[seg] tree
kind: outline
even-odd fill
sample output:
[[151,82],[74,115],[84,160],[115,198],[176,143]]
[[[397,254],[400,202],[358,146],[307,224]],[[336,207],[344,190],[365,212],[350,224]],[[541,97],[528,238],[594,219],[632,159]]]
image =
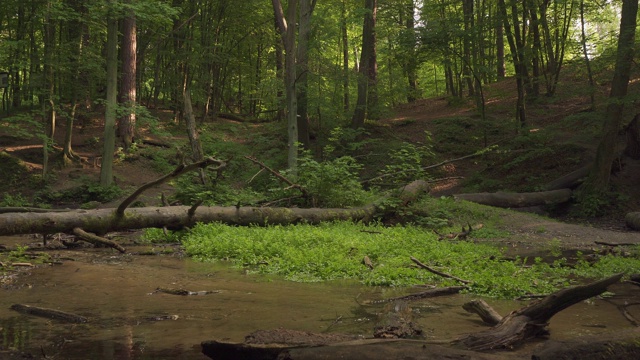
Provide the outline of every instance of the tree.
[[100,186],[110,186],[113,181],[113,156],[115,148],[116,117],[117,95],[117,69],[118,61],[117,57],[118,49],[118,20],[116,16],[115,11],[112,7],[115,5],[115,0],[110,0],[108,4],[110,6],[107,21],[107,42],[106,46],[107,58],[107,86],[104,134],[104,144],[101,163],[100,182]]
[[598,146],[594,165],[587,179],[581,188],[579,198],[585,207],[594,205],[589,199],[596,199],[596,203],[602,201],[602,197],[607,193],[608,189],[612,165],[616,157],[620,155],[616,151],[618,140],[618,133],[623,122],[623,114],[634,55],[634,51],[638,6],[638,0],[624,0],[622,7],[615,68],[608,102],[605,113],[601,138]]
[[129,8],[126,15],[122,20],[122,45],[120,49],[121,57],[121,69],[122,67],[120,82],[120,103],[123,104],[126,111],[119,120],[118,129],[118,133],[124,144],[124,150],[128,151],[133,141],[135,128],[136,118],[135,105],[136,107],[136,83],[137,73],[136,69],[137,63],[136,58],[137,46],[137,36],[136,17],[133,9]]
[[298,138],[304,148],[309,148],[310,144],[309,129],[309,120],[308,107],[309,103],[308,92],[309,59],[308,55],[311,30],[311,17],[316,5],[316,0],[300,0],[300,5],[299,38],[297,48],[296,70],[298,75],[296,80],[297,102]]
[[285,17],[280,0],[272,0],[274,10],[276,19],[283,41],[285,52],[285,82],[287,109],[288,152],[288,167],[295,174],[297,165],[298,149],[298,128],[297,107],[296,84],[296,70],[295,57],[296,55],[295,42],[297,10],[297,0],[288,0],[287,16]]
[[372,110],[377,106],[377,92],[376,88],[377,82],[377,66],[376,37],[375,28],[376,24],[377,0],[364,0],[365,11],[362,35],[362,45],[359,70],[358,83],[358,94],[357,101],[351,124],[353,128],[359,128],[363,126],[367,114],[371,115]]

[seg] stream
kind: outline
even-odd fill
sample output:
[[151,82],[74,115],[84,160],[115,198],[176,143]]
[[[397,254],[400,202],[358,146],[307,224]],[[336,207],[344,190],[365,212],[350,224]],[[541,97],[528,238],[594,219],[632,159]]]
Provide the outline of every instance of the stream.
[[[250,274],[224,263],[201,263],[172,254],[145,256],[134,254],[152,247],[129,247],[127,254],[119,254],[111,249],[47,250],[52,257],[60,259],[63,264],[42,266],[22,271],[0,290],[0,358],[7,349],[33,354],[34,358],[79,359],[207,359],[200,351],[200,342],[213,339],[242,342],[245,336],[256,330],[282,328],[320,333],[325,332],[353,334],[369,337],[384,304],[362,305],[366,301],[404,295],[422,289],[366,287],[358,283],[344,281],[325,283],[294,283],[277,278]],[[412,308],[418,325],[422,327],[426,339],[447,340],[486,328],[476,315],[466,313],[460,305],[476,297],[469,295],[455,295],[412,302]],[[552,318],[549,328],[553,340],[630,328],[630,322],[624,318],[614,304],[600,299],[592,299],[571,307]],[[21,314],[10,309],[14,303],[60,310],[88,317],[89,321],[83,324],[72,324]],[[640,300],[640,291],[629,285],[620,284],[612,287],[616,303],[632,302]],[[511,301],[484,299],[502,315],[526,305],[526,301]],[[185,289],[191,291],[212,291],[205,295],[180,296],[154,291],[158,288]],[[34,242],[30,237],[2,237],[0,243],[9,246]],[[628,307],[631,313],[640,319],[640,306]],[[162,246],[155,246],[153,250],[162,250]],[[526,351],[532,344],[519,351]]]

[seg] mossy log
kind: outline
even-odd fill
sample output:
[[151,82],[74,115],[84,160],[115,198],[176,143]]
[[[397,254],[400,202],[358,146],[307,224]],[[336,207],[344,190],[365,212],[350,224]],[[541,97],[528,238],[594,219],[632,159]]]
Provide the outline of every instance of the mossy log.
[[549,191],[524,193],[508,193],[504,192],[488,193],[478,193],[460,194],[454,195],[454,198],[491,206],[505,208],[517,208],[544,205],[558,204],[569,201],[571,198],[572,192],[569,188]]
[[628,227],[635,230],[640,230],[640,212],[630,212],[625,216],[625,220]]
[[123,216],[117,216],[115,209],[78,210],[63,212],[35,213],[8,213],[0,214],[0,236],[39,233],[72,233],[75,228],[80,228],[88,232],[99,234],[115,231],[146,228],[156,228],[179,229],[191,226],[197,223],[223,222],[232,225],[250,225],[310,223],[315,224],[322,222],[340,220],[359,220],[368,221],[372,219],[376,209],[374,205],[349,209],[293,208],[225,207],[211,207],[201,206],[190,214],[191,207],[185,206],[132,208],[125,211]]

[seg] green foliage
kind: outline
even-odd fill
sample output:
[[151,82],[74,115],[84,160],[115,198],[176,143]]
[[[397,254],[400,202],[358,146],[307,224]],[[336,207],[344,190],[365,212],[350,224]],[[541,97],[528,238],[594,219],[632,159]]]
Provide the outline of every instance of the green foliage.
[[23,196],[21,194],[17,194],[13,195],[9,193],[6,193],[2,195],[2,199],[0,201],[0,207],[27,207],[31,205],[31,203]]
[[[294,281],[310,282],[343,279],[355,279],[365,284],[377,286],[408,286],[427,283],[435,283],[443,286],[455,284],[452,280],[442,278],[413,266],[409,258],[413,256],[425,263],[442,271],[473,282],[469,291],[476,294],[502,298],[510,298],[532,293],[549,293],[570,284],[570,278],[600,278],[620,271],[630,273],[640,271],[640,258],[622,258],[611,255],[603,256],[594,265],[581,260],[574,269],[564,266],[566,260],[560,259],[552,264],[544,263],[541,258],[532,259],[518,258],[513,261],[503,259],[503,252],[495,247],[464,241],[453,242],[439,241],[433,232],[413,226],[384,227],[380,225],[365,225],[346,222],[322,224],[318,226],[307,225],[252,227],[236,227],[219,224],[199,224],[185,237],[184,244],[187,254],[201,261],[227,260],[238,266],[248,267],[249,271],[264,274],[277,274]],[[369,256],[375,268],[371,271],[361,263],[364,256]]]
[[175,199],[184,204],[193,204],[197,201],[202,200],[204,205],[230,206],[240,204],[244,205],[253,204],[258,200],[262,198],[260,194],[249,188],[236,188],[225,182],[212,182],[204,185],[200,182],[199,177],[184,175],[175,181],[176,188]]
[[35,134],[40,137],[44,137],[44,129],[42,121],[38,119],[41,115],[40,111],[35,110],[30,112],[23,112],[10,116],[0,118],[0,126],[5,134],[9,134],[13,137],[21,139],[33,139]]
[[[406,184],[411,181],[418,179],[425,179],[429,177],[423,167],[427,165],[427,161],[433,159],[434,154],[430,145],[416,145],[409,143],[403,143],[399,149],[393,149],[389,151],[389,160],[381,172],[384,177],[380,179],[386,184],[399,185]],[[430,136],[427,132],[427,140],[430,140]]]
[[141,243],[178,243],[185,237],[186,233],[185,231],[173,231],[156,228],[145,228],[140,238]]
[[48,254],[39,252],[40,253],[28,253],[29,247],[25,245],[26,246],[17,245],[15,249],[5,253],[0,253],[0,264],[5,264],[6,268],[12,268],[11,263],[27,262],[34,264],[40,264],[45,261],[50,260],[50,256]]
[[[318,207],[346,207],[360,205],[370,198],[370,193],[363,189],[358,176],[358,172],[362,167],[355,159],[349,156],[343,156],[332,160],[320,161],[313,159],[310,153],[306,151],[299,157],[296,182],[309,192],[311,197],[309,206]],[[289,171],[283,171],[285,177],[292,175]]]
[[105,203],[116,199],[124,193],[118,186],[114,185],[104,187],[90,180],[85,180],[83,184],[65,190],[57,191],[51,191],[48,189],[37,193],[35,197],[42,202],[54,204],[58,204],[80,203],[82,204],[94,202]]

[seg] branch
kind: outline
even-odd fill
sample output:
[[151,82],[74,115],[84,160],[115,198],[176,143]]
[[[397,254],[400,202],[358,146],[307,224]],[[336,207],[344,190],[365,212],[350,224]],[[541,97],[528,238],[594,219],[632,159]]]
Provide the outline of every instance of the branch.
[[279,29],[283,38],[284,38],[288,28],[288,25],[284,15],[284,13],[280,0],[272,0],[273,8],[274,8],[275,18]]
[[143,185],[135,191],[119,205],[116,211],[116,216],[119,218],[123,216],[125,210],[140,194],[149,189],[181,175],[188,172],[198,169],[203,169],[210,165],[214,164],[218,165],[215,170],[220,170],[226,167],[226,162],[209,157],[201,161],[187,165],[182,164],[178,166],[170,173],[158,179]]
[[455,280],[466,285],[471,283],[471,281],[461,279],[452,275],[441,272],[430,267],[422,263],[417,259],[413,257],[410,257],[411,260],[419,266],[419,267],[424,269],[437,275]]
[[272,169],[263,163],[251,156],[245,156],[245,158],[254,163],[258,165],[262,168],[268,171],[277,178],[288,185],[290,186],[286,189],[293,188],[299,189],[305,198],[309,198],[309,193],[305,188],[298,184],[294,183],[285,177],[275,170]]
[[[436,164],[427,166],[420,169],[422,170],[427,170],[445,165],[449,163],[455,162],[482,155],[489,151],[493,150],[493,147],[487,147],[489,148],[482,149],[474,153],[458,158],[446,160]],[[363,184],[368,183],[384,178],[408,172],[414,169],[406,169],[408,170],[403,170],[393,173],[382,174],[382,175],[369,179],[362,181]]]
[[93,244],[97,244],[106,245],[113,248],[117,250],[121,253],[125,253],[127,251],[123,247],[115,242],[99,236],[86,232],[80,228],[74,228],[73,231],[74,234],[83,240],[84,240]]

